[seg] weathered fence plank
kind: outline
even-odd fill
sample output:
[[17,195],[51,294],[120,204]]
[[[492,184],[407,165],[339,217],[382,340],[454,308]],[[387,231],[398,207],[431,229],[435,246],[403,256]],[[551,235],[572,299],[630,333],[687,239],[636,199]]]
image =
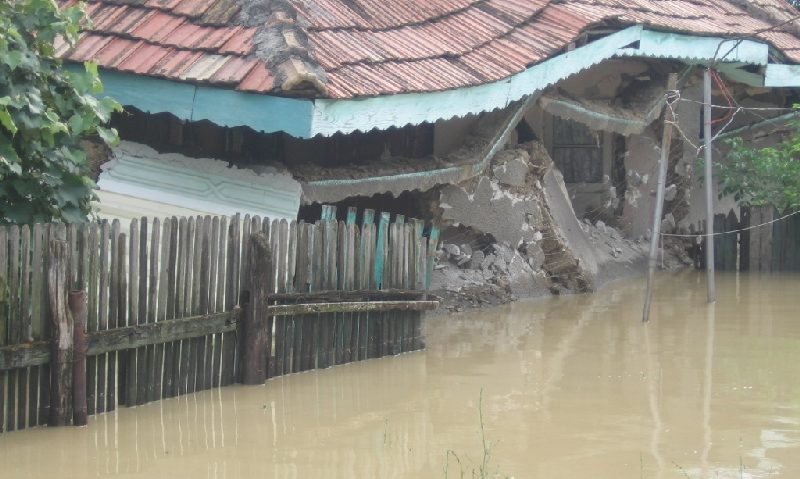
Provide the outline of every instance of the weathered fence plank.
[[247,384],[263,384],[267,377],[267,311],[270,289],[269,279],[273,264],[269,243],[264,234],[259,232],[250,236],[248,244],[249,255],[252,259],[249,269],[248,287],[250,293],[243,320],[242,331],[244,338],[242,350],[242,383]]
[[67,242],[59,240],[51,240],[49,247],[49,255],[48,286],[51,315],[50,327],[52,332],[51,347],[51,387],[50,426],[62,426],[68,424],[71,418],[72,392],[73,326],[71,317],[67,310],[67,292],[69,252]]

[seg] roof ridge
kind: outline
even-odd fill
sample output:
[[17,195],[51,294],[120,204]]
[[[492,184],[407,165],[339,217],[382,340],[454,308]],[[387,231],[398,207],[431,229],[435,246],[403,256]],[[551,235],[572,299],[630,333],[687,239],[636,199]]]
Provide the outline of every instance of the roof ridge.
[[289,0],[240,0],[241,7],[235,18],[235,23],[248,27],[257,27],[253,40],[254,55],[263,62],[276,78],[276,82],[284,92],[303,94],[313,90],[315,94],[326,95],[328,80],[326,73],[311,52],[305,26],[298,20],[297,11]]

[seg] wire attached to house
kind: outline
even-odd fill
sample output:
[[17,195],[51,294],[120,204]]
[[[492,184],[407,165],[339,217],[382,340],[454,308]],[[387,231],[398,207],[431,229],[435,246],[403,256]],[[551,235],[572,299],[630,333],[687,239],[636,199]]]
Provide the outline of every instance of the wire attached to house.
[[699,238],[713,236],[719,236],[747,231],[773,224],[798,214],[800,214],[800,210],[793,212],[785,215],[779,218],[764,223],[730,231],[699,234],[679,234],[661,233],[661,236],[691,238]]

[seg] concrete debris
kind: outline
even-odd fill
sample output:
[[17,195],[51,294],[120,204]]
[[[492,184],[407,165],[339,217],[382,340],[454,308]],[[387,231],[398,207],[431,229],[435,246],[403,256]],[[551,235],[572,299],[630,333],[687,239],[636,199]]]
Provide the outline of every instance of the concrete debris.
[[661,233],[671,233],[675,231],[676,226],[676,222],[672,213],[667,213],[664,217],[661,223]]
[[501,152],[499,161],[495,160],[497,163],[492,169],[494,176],[501,185],[520,187],[524,186],[530,167],[528,153],[523,150],[508,150]]
[[[562,176],[541,144],[534,142],[501,153],[483,175],[459,185],[449,185],[441,188],[439,205],[442,210],[442,219],[458,226],[458,231],[450,234],[456,242],[445,239],[438,255],[445,267],[434,271],[433,289],[452,293],[449,298],[464,307],[477,296],[496,295],[495,300],[501,302],[516,297],[591,291],[597,287],[600,268],[612,263],[633,263],[644,255],[645,245],[624,238],[620,232],[602,221],[583,224],[576,218]],[[516,176],[525,175],[518,178],[507,178],[513,168]],[[463,238],[468,236],[474,239],[464,243]]]
[[665,188],[665,195],[664,199],[667,203],[668,202],[674,201],[677,195],[677,185],[673,184],[672,184]]
[[491,236],[497,241],[515,245],[532,240],[536,225],[541,221],[541,210],[533,195],[520,194],[502,186],[496,179],[481,175],[474,187],[455,185],[447,185],[441,189],[440,204],[447,205],[442,214],[443,220],[468,225]]

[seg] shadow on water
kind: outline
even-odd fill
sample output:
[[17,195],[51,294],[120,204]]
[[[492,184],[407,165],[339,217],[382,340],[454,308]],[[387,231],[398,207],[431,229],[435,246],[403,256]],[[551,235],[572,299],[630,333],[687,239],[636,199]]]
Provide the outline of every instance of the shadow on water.
[[[466,314],[432,318],[426,325],[428,351],[273,379],[265,386],[224,388],[95,417],[87,428],[37,429],[0,435],[1,477],[12,478],[146,477],[151,478],[442,478],[448,449],[470,464],[482,464],[485,447],[482,437],[491,441],[491,470],[517,478],[687,478],[800,477],[800,314],[800,276],[718,276],[718,304],[706,306],[703,275],[689,272],[658,277],[650,324],[640,324],[643,283],[637,280],[618,283],[594,295],[549,298]],[[477,421],[482,389],[482,424]]]

